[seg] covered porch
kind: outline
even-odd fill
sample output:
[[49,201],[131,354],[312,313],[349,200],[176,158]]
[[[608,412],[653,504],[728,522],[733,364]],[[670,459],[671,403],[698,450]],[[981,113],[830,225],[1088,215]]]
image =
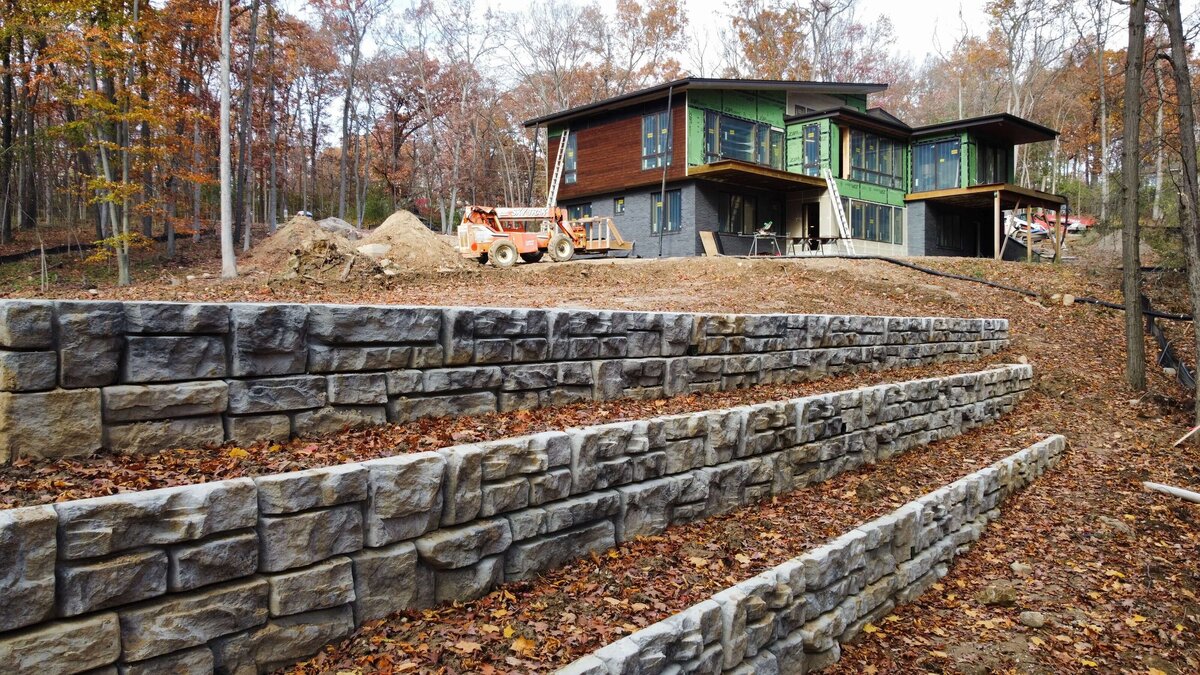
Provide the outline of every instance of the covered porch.
[[1010,183],[995,183],[962,188],[955,188],[913,193],[905,197],[910,227],[910,255],[955,255],[1000,258],[1004,250],[1005,224],[1004,212],[1011,211],[1022,213],[1027,210],[1042,209],[1057,212],[1068,204],[1066,197],[1021,187]]

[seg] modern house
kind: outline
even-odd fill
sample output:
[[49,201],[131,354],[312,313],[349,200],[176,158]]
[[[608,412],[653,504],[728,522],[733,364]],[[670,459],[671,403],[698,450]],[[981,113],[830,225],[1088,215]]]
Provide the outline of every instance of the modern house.
[[[565,129],[570,129],[559,202],[574,217],[609,215],[640,256],[690,256],[702,253],[701,231],[711,231],[723,254],[742,254],[778,244],[785,253],[825,247],[841,238],[833,201],[839,197],[856,254],[994,256],[999,251],[1004,211],[1033,207],[1056,211],[1066,203],[1065,197],[1014,186],[1014,146],[1053,140],[1058,132],[1006,113],[913,128],[882,109],[868,107],[868,95],[887,89],[884,84],[686,78],[527,121],[526,127],[548,127],[548,158],[555,158]],[[754,234],[767,229],[775,235],[774,243],[754,243]]]

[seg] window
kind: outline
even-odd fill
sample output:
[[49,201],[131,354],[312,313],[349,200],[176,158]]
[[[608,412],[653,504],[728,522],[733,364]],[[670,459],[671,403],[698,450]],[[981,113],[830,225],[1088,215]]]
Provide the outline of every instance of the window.
[[904,208],[843,198],[843,207],[850,222],[851,238],[894,244],[903,244],[904,240],[903,230]]
[[613,201],[613,211],[614,215],[624,215],[625,211],[625,197],[616,197]]
[[592,203],[585,203],[587,204],[572,205],[567,207],[567,218],[570,220],[577,220],[592,217]]
[[719,204],[718,213],[718,230],[723,233],[752,235],[762,224],[757,221],[757,202],[755,198],[736,194],[726,194]]
[[567,147],[564,168],[563,180],[565,184],[571,184],[576,183],[577,177],[577,135],[574,133],[569,133],[567,141]]
[[731,159],[768,166],[782,170],[785,162],[785,136],[783,130],[772,128],[769,124],[733,117],[710,111],[705,112],[705,159],[706,163],[727,159]]
[[669,127],[669,117],[667,111],[642,116],[642,169],[644,170],[662,167],[671,163],[671,131]]
[[851,172],[850,177],[854,180],[879,185],[890,188],[899,189],[903,187],[903,158],[904,146],[899,142],[873,134],[855,130],[850,130],[850,148]]
[[[682,202],[680,190],[670,190],[666,192],[667,198],[667,216],[665,232],[680,232],[682,219],[681,210]],[[650,195],[654,206],[652,210],[651,229],[652,234],[658,234],[662,219],[663,207],[662,192],[655,192]]]
[[816,124],[810,124],[802,127],[803,153],[803,159],[802,172],[807,175],[816,176],[820,175],[820,126]]
[[980,143],[977,147],[977,167],[976,184],[982,185],[1008,182],[1009,177],[1008,164],[1008,153],[1006,148],[987,144]]
[[938,246],[943,249],[958,251],[967,251],[967,244],[965,234],[961,225],[961,220],[958,213],[953,212],[937,213],[937,236]]
[[937,142],[920,144],[914,147],[913,171],[913,192],[922,192],[959,187],[960,139],[951,139]]

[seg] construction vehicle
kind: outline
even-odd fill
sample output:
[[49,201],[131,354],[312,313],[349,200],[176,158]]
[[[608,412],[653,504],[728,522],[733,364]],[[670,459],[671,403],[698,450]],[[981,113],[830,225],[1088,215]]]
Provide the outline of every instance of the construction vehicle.
[[538,263],[547,253],[554,262],[566,262],[579,253],[606,253],[617,250],[632,251],[634,244],[623,239],[611,217],[569,219],[565,210],[557,208],[557,195],[565,162],[569,130],[565,130],[561,138],[545,207],[503,207],[465,206],[462,222],[458,228],[459,250],[462,256],[503,268],[512,267],[519,260]]

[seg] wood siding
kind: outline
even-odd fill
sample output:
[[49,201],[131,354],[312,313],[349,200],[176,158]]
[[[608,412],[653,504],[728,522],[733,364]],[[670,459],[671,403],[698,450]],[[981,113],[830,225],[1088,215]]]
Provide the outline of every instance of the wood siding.
[[[662,179],[662,167],[642,170],[641,139],[643,115],[664,110],[665,99],[652,102],[606,116],[572,123],[571,133],[575,135],[577,147],[577,182],[572,184],[562,183],[558,197],[560,202],[596,194],[609,193],[635,187],[658,185]],[[672,160],[667,172],[668,181],[686,177],[686,96],[681,92],[672,100]],[[550,139],[548,150],[549,171],[553,170],[552,162],[557,155],[560,137]]]

